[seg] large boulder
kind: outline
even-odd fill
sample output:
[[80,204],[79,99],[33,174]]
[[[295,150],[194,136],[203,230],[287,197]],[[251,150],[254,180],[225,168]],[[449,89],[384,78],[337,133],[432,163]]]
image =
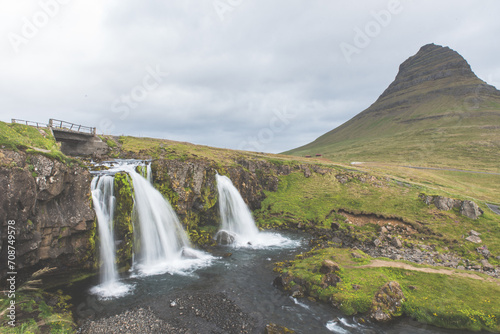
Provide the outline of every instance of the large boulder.
[[435,197],[433,202],[436,207],[440,210],[444,211],[448,211],[454,208],[460,208],[462,202],[459,200],[454,199],[440,196],[436,196],[438,197]]
[[483,210],[479,208],[477,204],[473,201],[465,200],[462,204],[460,209],[460,213],[465,216],[472,219],[477,219],[483,214]]
[[235,241],[235,235],[232,233],[224,230],[220,230],[216,235],[215,238],[218,244],[223,245],[230,245],[234,243]]
[[401,288],[398,282],[394,281],[390,281],[383,285],[379,291],[375,295],[374,299],[372,303],[372,309],[370,315],[371,318],[377,321],[381,322],[390,321],[393,317],[402,315],[401,307],[405,297]]
[[319,272],[323,274],[327,274],[336,272],[340,270],[340,268],[338,264],[331,260],[326,259],[326,260],[323,261],[322,265],[319,270]]

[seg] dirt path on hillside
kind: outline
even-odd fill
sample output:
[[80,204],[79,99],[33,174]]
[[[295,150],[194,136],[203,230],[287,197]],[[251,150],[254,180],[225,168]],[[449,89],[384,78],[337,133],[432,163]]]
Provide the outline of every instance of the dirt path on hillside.
[[500,281],[492,277],[488,278],[485,278],[475,274],[469,273],[459,272],[451,270],[443,269],[425,268],[415,267],[409,264],[401,262],[394,262],[376,259],[371,262],[372,263],[365,265],[357,267],[359,268],[382,267],[388,267],[399,268],[407,270],[429,273],[444,274],[444,275],[465,277],[479,280],[483,280],[494,283],[500,286]]

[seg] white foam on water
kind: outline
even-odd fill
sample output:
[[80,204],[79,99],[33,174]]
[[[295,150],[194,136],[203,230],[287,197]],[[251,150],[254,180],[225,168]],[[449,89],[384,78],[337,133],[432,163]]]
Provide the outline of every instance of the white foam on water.
[[326,323],[326,327],[329,331],[340,334],[349,334],[350,332],[340,326],[339,327],[338,321],[332,320],[331,320]]
[[133,291],[136,285],[126,284],[122,283],[118,281],[112,281],[110,282],[106,282],[93,287],[90,289],[90,293],[98,296],[102,300],[106,300],[110,299],[119,298],[127,295]]

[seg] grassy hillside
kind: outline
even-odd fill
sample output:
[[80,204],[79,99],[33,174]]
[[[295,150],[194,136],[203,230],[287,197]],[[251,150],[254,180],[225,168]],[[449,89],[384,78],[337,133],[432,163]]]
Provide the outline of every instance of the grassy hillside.
[[11,124],[0,121],[0,147],[5,149],[16,150],[21,149],[26,150],[29,152],[35,152],[64,161],[68,159],[60,150],[59,146],[49,128],[37,128],[30,126],[18,124]]
[[[450,108],[436,115],[436,110],[429,104],[415,108],[419,112],[418,116],[410,115],[388,115],[382,116],[367,113],[354,118],[338,128],[320,137],[312,143],[284,153],[300,156],[320,154],[334,161],[343,162],[361,161],[365,162],[388,162],[421,166],[452,167],[466,169],[500,172],[500,158],[498,154],[500,150],[500,127],[491,124],[500,124],[500,99],[469,113],[463,110]],[[403,123],[398,122],[398,118],[408,118],[417,117],[418,121]],[[442,116],[438,119],[432,117],[437,115]],[[441,105],[442,101],[433,101]]]

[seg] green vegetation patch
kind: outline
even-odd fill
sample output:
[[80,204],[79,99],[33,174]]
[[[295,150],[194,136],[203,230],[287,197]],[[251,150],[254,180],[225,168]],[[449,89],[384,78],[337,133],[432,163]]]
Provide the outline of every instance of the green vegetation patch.
[[[416,231],[407,242],[424,242],[437,247],[446,247],[464,257],[478,261],[479,255],[475,249],[478,245],[464,240],[470,230],[475,230],[481,233],[482,245],[486,245],[492,254],[500,254],[500,217],[487,209],[484,203],[478,202],[485,212],[479,219],[473,220],[461,215],[458,210],[440,211],[433,205],[428,206],[418,196],[423,193],[442,194],[442,192],[419,185],[399,183],[386,178],[376,177],[364,182],[370,176],[360,173],[328,173],[324,175],[313,173],[309,178],[305,178],[300,171],[286,176],[281,176],[277,192],[266,192],[266,198],[262,203],[262,209],[254,212],[259,225],[265,227],[275,227],[296,226],[300,224],[306,228],[330,228],[333,221],[343,230],[349,231],[360,241],[366,242],[372,240],[378,236],[379,227],[373,224],[357,225],[344,223],[346,218],[339,213],[343,210],[356,214],[373,214],[381,217],[397,219]],[[344,184],[338,181],[344,177]],[[493,257],[491,263],[497,263]]]
[[63,162],[67,162],[71,160],[62,153],[55,139],[48,128],[37,128],[30,126],[18,124],[10,124],[0,121],[0,147],[4,147],[11,150],[25,149],[29,153],[33,153],[42,154],[48,157],[57,159]]
[[[500,302],[493,297],[500,295],[500,286],[497,280],[493,280],[486,275],[476,274],[478,279],[463,276],[459,276],[467,272],[439,267],[440,270],[447,270],[453,275],[431,273],[392,267],[373,267],[365,266],[374,259],[364,254],[359,259],[352,256],[352,249],[326,248],[298,256],[296,260],[286,264],[280,263],[276,270],[292,277],[291,287],[297,282],[306,288],[307,294],[322,301],[329,302],[336,306],[347,315],[369,312],[372,308],[375,295],[384,284],[390,281],[397,281],[402,288],[405,298],[401,310],[402,314],[412,317],[422,322],[445,328],[476,330],[484,330],[499,332]],[[340,267],[340,271],[336,272],[342,281],[335,286],[322,287],[321,282],[323,275],[319,270],[323,262],[326,259],[335,261]],[[435,267],[411,264],[415,267],[438,269]],[[390,262],[398,262],[383,259]]]

